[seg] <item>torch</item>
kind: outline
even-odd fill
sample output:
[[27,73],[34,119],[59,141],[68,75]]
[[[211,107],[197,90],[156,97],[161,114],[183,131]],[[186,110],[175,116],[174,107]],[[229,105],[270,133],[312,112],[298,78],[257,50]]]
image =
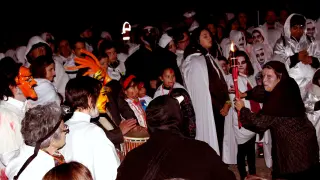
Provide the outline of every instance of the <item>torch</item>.
[[[240,99],[240,96],[238,86],[238,65],[236,57],[234,57],[234,51],[235,53],[234,44],[232,41],[230,49],[232,53],[231,56],[231,62],[232,74],[234,85],[235,93],[235,97],[238,99]],[[240,130],[241,127],[242,126],[239,117],[240,119],[240,111],[238,111],[238,126]]]

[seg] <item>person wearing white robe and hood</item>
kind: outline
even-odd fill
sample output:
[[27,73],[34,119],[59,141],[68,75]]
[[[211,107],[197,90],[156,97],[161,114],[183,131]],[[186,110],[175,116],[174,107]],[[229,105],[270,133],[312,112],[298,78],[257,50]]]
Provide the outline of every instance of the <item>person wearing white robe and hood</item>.
[[218,60],[214,58],[209,52],[209,50],[212,46],[212,39],[208,29],[200,27],[193,31],[191,41],[184,54],[185,60],[181,67],[185,85],[187,90],[190,95],[194,108],[196,116],[196,139],[207,142],[218,154],[221,154],[224,132],[224,124],[225,116],[228,114],[231,104],[229,100],[228,89],[223,71],[218,64]]
[[16,55],[18,63],[20,63],[24,66],[27,67],[31,66],[30,65],[26,59],[25,57],[26,47],[27,46],[21,46],[17,48],[16,51]]
[[306,19],[306,35],[313,41],[317,40],[315,39],[318,33],[318,30],[316,26],[316,22],[314,20],[310,19]]
[[[25,56],[26,60],[30,63],[32,64],[32,61],[38,57],[42,55],[50,55],[51,57],[52,53],[51,50],[49,46],[41,37],[37,36],[33,36],[29,41],[26,49]],[[69,81],[69,77],[61,63],[55,60],[55,69],[56,75],[53,82],[54,85],[57,89],[60,94],[64,97],[65,93],[65,87],[67,82]]]
[[279,60],[285,63],[287,69],[289,74],[297,83],[300,89],[302,97],[306,96],[305,95],[305,89],[307,84],[311,81],[315,71],[320,65],[319,61],[320,55],[320,51],[319,47],[318,42],[312,42],[311,39],[306,36],[305,31],[306,20],[305,17],[299,14],[291,14],[287,19],[284,26],[284,36],[278,40],[274,48],[275,60]]

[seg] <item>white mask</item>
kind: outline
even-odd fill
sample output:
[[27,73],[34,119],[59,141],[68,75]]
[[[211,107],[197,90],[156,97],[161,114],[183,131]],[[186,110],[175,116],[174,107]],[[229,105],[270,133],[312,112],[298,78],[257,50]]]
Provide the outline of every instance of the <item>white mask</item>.
[[306,34],[310,37],[314,37],[315,35],[315,26],[312,22],[308,22],[310,23],[307,23],[306,28]]
[[266,58],[265,53],[263,48],[258,48],[260,49],[255,49],[256,58],[259,64],[262,66],[265,64],[266,60]]
[[241,32],[241,36],[239,38],[238,42],[239,48],[240,48],[244,49],[245,47],[245,45],[246,43],[244,34]]

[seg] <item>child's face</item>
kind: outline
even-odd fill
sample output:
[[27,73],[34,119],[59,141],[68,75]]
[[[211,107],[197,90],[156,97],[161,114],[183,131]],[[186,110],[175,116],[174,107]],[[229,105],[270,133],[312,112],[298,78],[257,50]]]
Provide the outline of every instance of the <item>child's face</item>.
[[229,74],[229,65],[223,60],[218,60],[219,63],[222,69],[226,75]]
[[166,69],[161,77],[161,81],[162,80],[165,87],[173,87],[173,86],[176,81],[175,74],[173,70],[171,69]]
[[133,99],[139,98],[138,97],[138,93],[139,91],[137,86],[133,86],[131,87],[126,90],[125,91],[125,95],[128,97],[126,98]]
[[141,98],[145,96],[146,96],[146,89],[143,87],[141,87],[138,92],[138,96]]
[[108,57],[104,57],[106,58],[101,58],[99,62],[100,62],[101,67],[106,70],[108,67],[108,59],[109,61]]

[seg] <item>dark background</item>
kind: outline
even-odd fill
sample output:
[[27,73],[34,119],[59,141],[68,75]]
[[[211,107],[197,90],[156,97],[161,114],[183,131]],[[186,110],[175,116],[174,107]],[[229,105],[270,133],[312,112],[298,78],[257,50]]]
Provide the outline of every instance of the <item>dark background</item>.
[[264,15],[266,9],[271,8],[278,10],[285,8],[292,12],[300,13],[306,16],[307,18],[318,19],[320,14],[320,3],[315,0],[301,0],[297,1],[281,0],[246,1],[244,0],[223,0],[219,1],[215,0],[208,1],[198,0],[187,2],[188,1],[170,0],[158,1],[154,0],[146,1],[123,1],[119,0],[107,1],[66,1],[49,1],[42,1],[30,4],[30,2],[26,3],[22,3],[17,1],[10,1],[12,5],[6,4],[2,6],[0,13],[0,42],[15,42],[24,46],[30,37],[40,32],[49,31],[56,35],[65,35],[74,34],[76,29],[84,24],[92,24],[98,30],[107,30],[115,37],[120,36],[122,25],[124,21],[129,21],[131,25],[138,23],[156,23],[162,21],[175,22],[180,20],[184,11],[191,9],[196,10],[199,19],[212,13],[213,17],[225,12],[232,12],[245,11],[248,15],[253,26],[257,24],[257,12],[259,9],[260,15],[260,25],[263,21]]

